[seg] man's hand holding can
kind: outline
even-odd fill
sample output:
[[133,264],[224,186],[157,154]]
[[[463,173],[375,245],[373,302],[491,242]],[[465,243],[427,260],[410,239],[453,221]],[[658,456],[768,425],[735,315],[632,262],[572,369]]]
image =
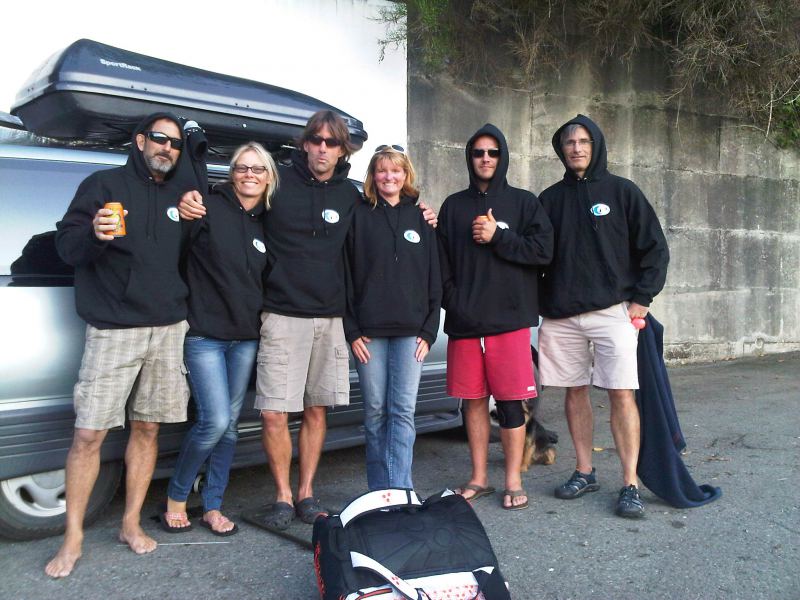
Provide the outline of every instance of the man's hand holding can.
[[99,240],[106,241],[112,240],[116,237],[122,237],[126,235],[126,230],[124,218],[128,211],[123,209],[122,204],[117,202],[109,202],[104,205],[104,207],[98,210],[93,220],[93,227],[95,235]]

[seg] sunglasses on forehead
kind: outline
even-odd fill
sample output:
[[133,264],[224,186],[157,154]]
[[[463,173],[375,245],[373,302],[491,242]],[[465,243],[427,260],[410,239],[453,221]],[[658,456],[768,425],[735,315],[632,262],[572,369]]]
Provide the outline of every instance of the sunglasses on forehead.
[[374,152],[376,153],[394,151],[405,154],[405,147],[396,144],[388,145],[384,144],[377,147]]
[[471,156],[474,158],[482,158],[487,152],[490,158],[498,158],[501,154],[501,150],[497,148],[484,149],[474,148],[471,151]]
[[338,147],[343,144],[338,139],[331,137],[323,137],[317,134],[309,136],[308,141],[312,144],[318,146],[325,142],[327,147]]
[[143,132],[149,140],[159,145],[166,145],[167,142],[170,142],[172,149],[181,150],[183,145],[183,139],[171,137],[164,133],[150,130],[150,131]]

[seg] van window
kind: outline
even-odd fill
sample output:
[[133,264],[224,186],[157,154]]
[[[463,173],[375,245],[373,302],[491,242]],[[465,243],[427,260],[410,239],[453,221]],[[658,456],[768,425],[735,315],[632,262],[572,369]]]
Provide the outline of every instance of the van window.
[[16,158],[0,158],[0,275],[13,275],[11,285],[33,286],[42,285],[67,285],[71,284],[72,268],[61,261],[54,249],[55,224],[62,218],[80,183],[92,172],[109,166],[89,163],[76,163]]

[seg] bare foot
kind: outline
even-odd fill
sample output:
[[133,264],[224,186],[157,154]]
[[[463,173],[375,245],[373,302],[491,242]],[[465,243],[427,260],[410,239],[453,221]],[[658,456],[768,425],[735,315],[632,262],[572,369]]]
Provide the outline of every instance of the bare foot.
[[146,554],[154,551],[157,546],[157,542],[152,538],[145,534],[145,533],[138,524],[134,526],[123,527],[119,533],[119,538],[120,542],[125,543],[129,546],[131,550],[137,554]]
[[78,536],[74,538],[65,537],[64,541],[58,552],[48,563],[45,568],[45,573],[52,578],[64,578],[71,574],[77,561],[82,555],[82,536]]

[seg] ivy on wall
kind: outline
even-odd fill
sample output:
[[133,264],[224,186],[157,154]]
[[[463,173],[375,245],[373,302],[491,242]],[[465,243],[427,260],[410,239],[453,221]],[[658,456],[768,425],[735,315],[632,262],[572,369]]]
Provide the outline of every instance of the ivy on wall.
[[382,46],[406,44],[415,66],[429,74],[444,71],[462,79],[487,83],[504,83],[526,88],[542,74],[557,74],[562,65],[588,55],[629,62],[638,51],[647,49],[661,54],[668,69],[670,88],[664,102],[689,103],[697,93],[721,97],[725,110],[748,119],[780,147],[800,148],[800,2],[796,0],[585,0],[579,3],[564,0],[411,0],[396,2],[382,11],[381,19],[389,25]]

